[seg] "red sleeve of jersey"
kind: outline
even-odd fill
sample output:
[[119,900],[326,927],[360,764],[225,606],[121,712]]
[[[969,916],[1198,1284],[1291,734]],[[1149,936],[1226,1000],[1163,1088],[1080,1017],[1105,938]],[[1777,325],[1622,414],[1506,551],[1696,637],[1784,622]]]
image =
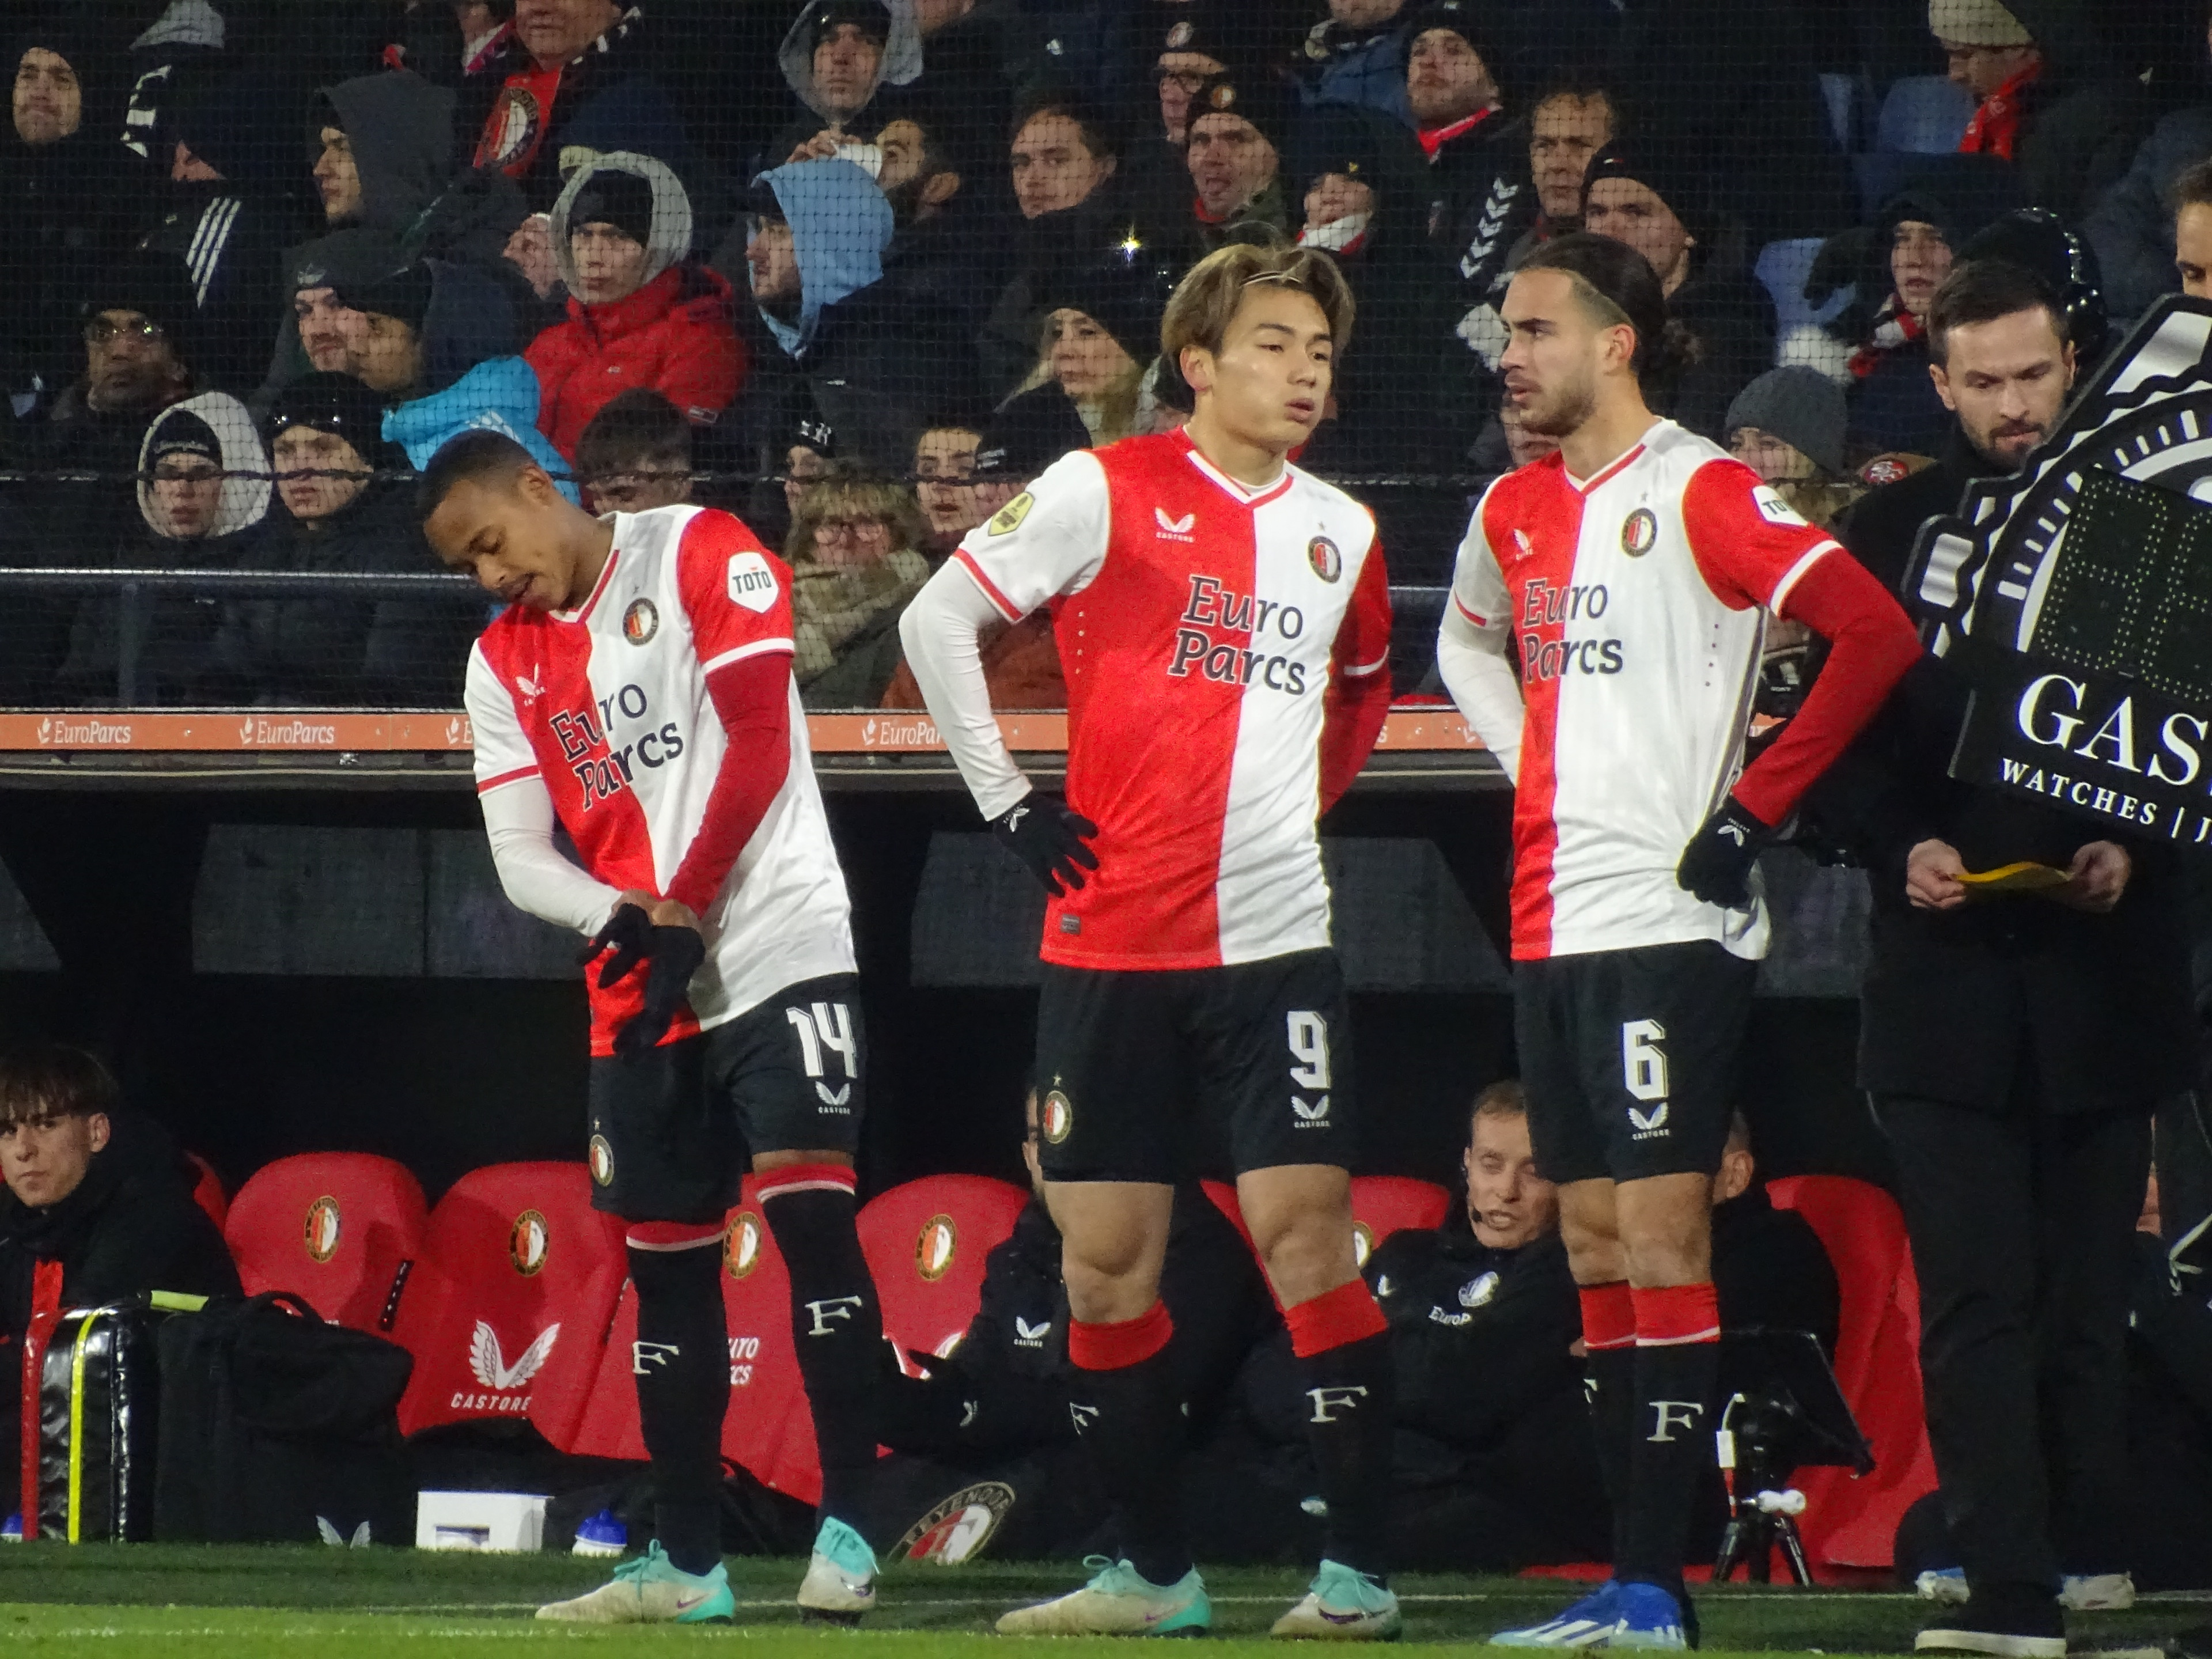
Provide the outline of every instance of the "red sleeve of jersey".
[[1802,518],[1744,465],[1731,459],[1715,459],[1697,469],[1684,489],[1681,503],[1684,526],[1692,555],[1711,591],[1732,609],[1761,607],[1779,613],[1792,587],[1824,554],[1838,547],[1832,536]]
[[665,894],[700,915],[711,902],[785,782],[789,769],[789,656],[785,653],[761,653],[731,662],[708,675],[708,688],[728,742],[700,825]]
[[1386,566],[1378,540],[1369,548],[1344,619],[1340,625],[1333,649],[1334,659],[1342,677],[1357,678],[1380,673],[1388,665],[1393,619]]
[[702,669],[709,675],[726,665],[757,654],[793,652],[789,569],[781,560],[761,546],[748,527],[729,514],[708,509],[696,514],[684,531],[678,551],[678,584]]
[[1820,559],[1796,580],[1788,595],[1788,614],[1829,641],[1832,649],[1803,704],[1773,743],[1737,781],[1733,793],[1755,817],[1771,826],[1780,823],[1803,791],[1832,763],[1878,709],[1920,653],[1918,636],[1895,600],[1863,566],[1849,556]]
[[1370,547],[1334,647],[1334,669],[1326,695],[1320,769],[1322,810],[1326,812],[1357,778],[1380,734],[1392,697],[1389,663],[1392,616],[1385,562],[1379,541]]

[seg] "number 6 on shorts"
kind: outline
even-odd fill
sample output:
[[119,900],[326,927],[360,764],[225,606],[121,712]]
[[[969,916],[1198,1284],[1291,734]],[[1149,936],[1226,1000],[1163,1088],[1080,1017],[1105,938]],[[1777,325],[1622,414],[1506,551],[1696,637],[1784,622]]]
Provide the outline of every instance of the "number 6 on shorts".
[[1642,1019],[1624,1022],[1621,1027],[1621,1047],[1625,1086],[1631,1096],[1643,1101],[1664,1100],[1669,1096],[1666,1056],[1657,1043],[1667,1036],[1663,1026],[1656,1021]]

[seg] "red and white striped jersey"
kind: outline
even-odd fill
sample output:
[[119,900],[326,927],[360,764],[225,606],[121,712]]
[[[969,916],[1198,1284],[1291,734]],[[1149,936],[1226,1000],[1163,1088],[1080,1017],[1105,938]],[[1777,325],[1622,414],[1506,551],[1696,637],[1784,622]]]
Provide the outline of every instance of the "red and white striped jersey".
[[1733,913],[1701,902],[1677,884],[1674,872],[1685,846],[1723,799],[1739,772],[1766,617],[1780,610],[1796,580],[1836,544],[1714,444],[1662,419],[1632,450],[1589,481],[1573,479],[1558,453],[1495,481],[1480,501],[1458,555],[1452,602],[1487,644],[1517,657],[1523,708],[1514,823],[1513,955],[1520,960],[1711,939],[1745,958],[1764,956],[1769,928],[1763,902]]
[[[701,826],[728,743],[706,683],[711,671],[752,656],[793,653],[789,571],[733,516],[683,506],[614,516],[614,548],[590,597],[573,613],[508,606],[477,641],[465,680],[479,793],[539,779],[587,872],[609,886],[664,894]],[[790,693],[790,738],[782,786],[702,919],[709,951],[690,988],[693,1019],[679,1018],[672,1037],[730,1021],[788,983],[854,969],[848,897],[811,767],[806,726],[794,685]],[[593,1054],[611,1053],[613,1031],[639,1008],[646,975],[641,969],[608,992],[591,982]]]
[[1212,466],[1179,430],[1068,454],[962,544],[956,557],[1010,621],[1050,604],[1068,692],[1068,803],[1098,824],[1099,867],[1083,889],[1050,901],[1040,956],[1047,962],[1084,968],[1170,969],[1252,962],[1329,944],[1329,909],[1316,827],[1325,696],[1334,676],[1363,678],[1387,670],[1390,621],[1387,578],[1370,513],[1341,492],[1289,465],[1273,484],[1254,490]]

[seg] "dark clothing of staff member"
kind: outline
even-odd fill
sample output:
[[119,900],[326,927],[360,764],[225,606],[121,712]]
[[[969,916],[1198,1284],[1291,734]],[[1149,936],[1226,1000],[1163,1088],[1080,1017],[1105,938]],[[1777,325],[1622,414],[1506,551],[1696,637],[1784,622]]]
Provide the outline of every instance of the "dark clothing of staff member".
[[[1892,1145],[1922,1297],[1922,1363],[1931,1443],[1971,1599],[1920,1635],[1922,1650],[1981,1651],[2018,1659],[2063,1659],[2063,1574],[2072,1605],[2093,1580],[2124,1599],[2126,1327],[2132,1230],[2146,1190],[2152,1108],[2192,1081],[2191,975],[2179,873],[2168,849],[2046,805],[1953,781],[1948,769],[1966,710],[1968,689],[1954,659],[1929,656],[1917,664],[1808,809],[1852,847],[1871,875],[1871,949],[1863,995],[1859,1079]],[[2014,471],[2056,425],[2075,371],[2057,301],[2039,277],[1999,260],[1972,260],[1954,271],[1930,303],[1929,335],[1937,388],[1957,424],[1939,465],[1865,497],[1844,522],[1844,543],[1877,576],[1898,584],[1924,517],[1954,509],[1971,478]],[[2066,872],[2062,886],[1973,898],[1959,878],[2025,860]]]

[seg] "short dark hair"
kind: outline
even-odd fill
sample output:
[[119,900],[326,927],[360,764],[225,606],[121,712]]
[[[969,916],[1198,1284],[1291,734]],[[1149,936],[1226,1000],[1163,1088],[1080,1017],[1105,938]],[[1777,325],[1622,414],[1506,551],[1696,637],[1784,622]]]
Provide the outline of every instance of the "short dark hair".
[[40,1042],[21,1045],[0,1056],[0,1130],[44,1120],[113,1113],[120,1103],[120,1090],[112,1074],[100,1060],[84,1050],[56,1042]]
[[2027,311],[2040,309],[2048,313],[2054,331],[2063,343],[2069,332],[2058,297],[2041,277],[2027,269],[2003,259],[1983,258],[1959,264],[1940,286],[1929,306],[1927,333],[1930,359],[1940,367],[1947,363],[1948,335],[1954,328],[1985,323]]
[[1060,91],[1032,98],[1018,107],[1007,136],[1010,145],[1030,122],[1046,114],[1061,116],[1075,124],[1086,149],[1095,157],[1103,156],[1119,159],[1121,152],[1121,137],[1113,124],[1101,110],[1082,100]]
[[464,482],[507,482],[536,462],[520,442],[504,434],[489,428],[474,428],[451,438],[436,451],[420,473],[416,496],[416,520],[426,524],[453,489]]
[[1525,1116],[1528,1109],[1523,1085],[1517,1079],[1506,1079],[1492,1083],[1476,1097],[1470,1111],[1470,1127],[1474,1119]]
[[2185,169],[2176,179],[2173,188],[2175,211],[2190,205],[2212,205],[2212,159],[2197,162]]
[[1637,336],[1630,368],[1639,379],[1651,371],[1665,343],[1668,319],[1665,292],[1655,270],[1642,254],[1621,241],[1585,232],[1574,232],[1545,243],[1520,268],[1522,271],[1548,270],[1559,271],[1571,277],[1577,299],[1607,326],[1626,323]]
[[580,479],[601,478],[647,464],[690,470],[692,465],[691,428],[688,420],[665,396],[649,388],[640,387],[623,392],[608,401],[584,428],[575,447],[575,471]]

